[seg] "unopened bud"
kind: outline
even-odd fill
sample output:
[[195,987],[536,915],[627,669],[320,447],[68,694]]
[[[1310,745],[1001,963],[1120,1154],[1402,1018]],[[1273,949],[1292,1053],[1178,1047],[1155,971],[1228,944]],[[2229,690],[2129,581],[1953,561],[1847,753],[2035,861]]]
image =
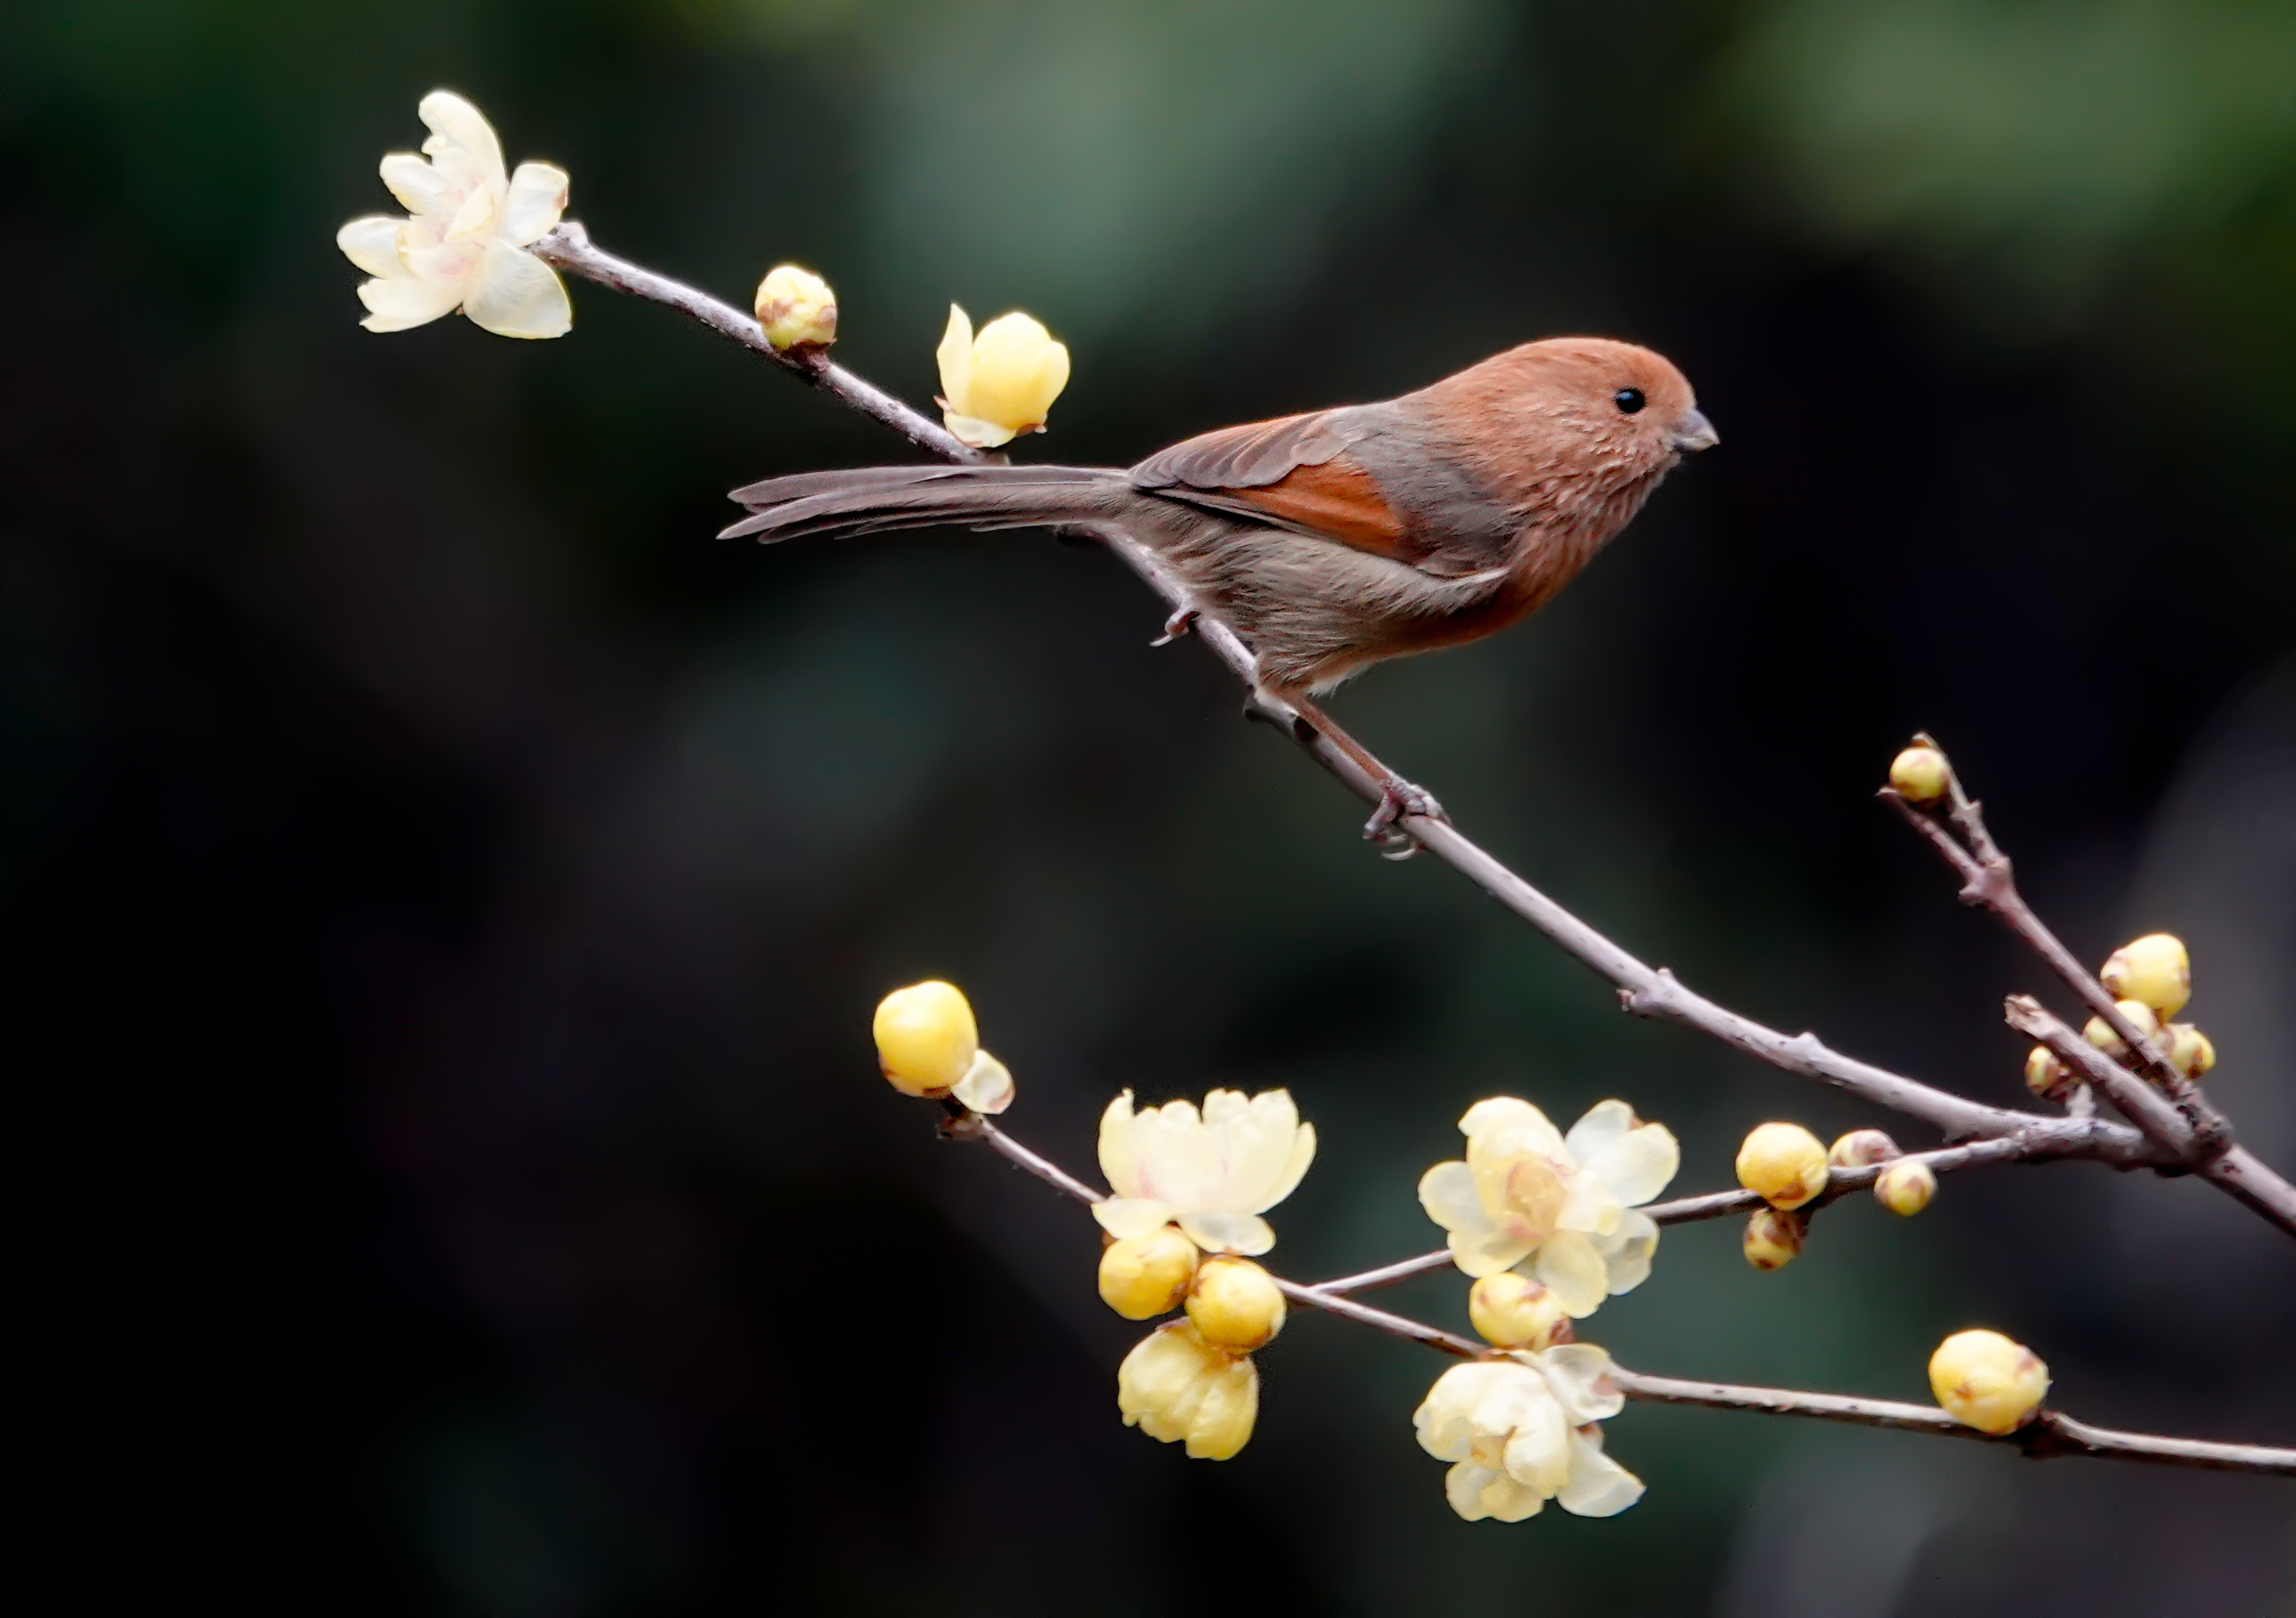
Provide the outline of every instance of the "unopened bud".
[[2216,1053],[2211,1041],[2193,1025],[2169,1024],[2163,1033],[2167,1059],[2188,1078],[2198,1079],[2210,1071],[2216,1063]]
[[969,1075],[978,1053],[978,1034],[972,1010],[963,993],[947,982],[931,981],[898,990],[885,997],[875,1012],[873,1031],[883,1075],[898,1090],[914,1096],[941,1095]]
[[1828,1176],[1827,1149],[1810,1132],[1795,1124],[1774,1122],[1759,1125],[1745,1138],[1734,1162],[1740,1184],[1761,1196],[1775,1208],[1791,1209],[1801,1206],[1824,1190]]
[[2113,952],[2099,973],[2100,980],[2117,1001],[2139,1001],[2164,1019],[2185,1006],[2192,992],[2189,956],[2182,941],[2169,934],[2153,934],[2135,940]]
[[1929,1363],[1930,1382],[1940,1405],[1959,1422],[1989,1434],[2003,1434],[2015,1430],[2038,1410],[2050,1384],[2046,1365],[2029,1349],[1997,1332],[1973,1328],[1951,1335],[1935,1351]]
[[1841,1169],[1859,1168],[1890,1161],[1904,1155],[1892,1138],[1879,1129],[1867,1128],[1848,1132],[1837,1139],[1827,1151],[1827,1162],[1832,1168]]
[[[2125,1041],[2101,1015],[2089,1019],[2084,1029],[2084,1037],[2093,1045],[2118,1061],[2126,1059],[2130,1053]],[[2140,1034],[2148,1038],[2157,1031],[2158,1021],[2150,1007],[2136,1000],[2122,1000],[2116,1002],[2116,1008]]]
[[1909,1217],[1923,1211],[1930,1203],[1937,1189],[1937,1177],[1929,1164],[1916,1158],[1890,1164],[1874,1181],[1872,1189],[1878,1203],[1896,1214]]
[[2024,1066],[2025,1082],[2034,1095],[2054,1101],[2062,1101],[2067,1099],[2080,1082],[2070,1067],[2045,1045],[2035,1045],[2029,1053]]
[[1555,1295],[1535,1280],[1513,1271],[1502,1271],[1477,1279],[1470,1293],[1469,1315],[1475,1330],[1500,1348],[1541,1350],[1571,1339],[1570,1318]]
[[1803,1247],[1808,1222],[1802,1215],[1765,1206],[1751,1214],[1743,1238],[1743,1252],[1749,1264],[1759,1271],[1775,1271],[1792,1262]]
[[1250,1352],[1270,1340],[1281,1328],[1286,1312],[1283,1295],[1267,1271],[1248,1259],[1218,1255],[1205,1262],[1197,1271],[1186,1301],[1187,1315],[1205,1341],[1229,1352]]
[[1115,1240],[1103,1251],[1098,1274],[1099,1295],[1115,1312],[1128,1320],[1147,1320],[1178,1307],[1196,1271],[1198,1249],[1176,1226],[1167,1224],[1146,1236]]
[[784,351],[800,347],[824,347],[835,341],[838,315],[833,291],[821,277],[798,266],[785,264],[770,270],[758,287],[754,308],[767,341],[775,349]]
[[1951,775],[1948,761],[1940,750],[1925,743],[1917,743],[1898,753],[1890,769],[1890,785],[1910,804],[1927,805],[1944,796]]

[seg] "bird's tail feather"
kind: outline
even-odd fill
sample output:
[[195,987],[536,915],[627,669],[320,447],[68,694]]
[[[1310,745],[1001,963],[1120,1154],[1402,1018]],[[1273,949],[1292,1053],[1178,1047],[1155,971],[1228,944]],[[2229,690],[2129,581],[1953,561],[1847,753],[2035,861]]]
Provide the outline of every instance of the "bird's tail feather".
[[988,528],[1051,525],[1108,516],[1130,491],[1122,473],[1110,470],[1029,465],[890,467],[800,474],[766,480],[734,491],[731,496],[752,513],[723,530],[718,537],[755,536],[761,543],[819,534],[852,535],[947,524]]

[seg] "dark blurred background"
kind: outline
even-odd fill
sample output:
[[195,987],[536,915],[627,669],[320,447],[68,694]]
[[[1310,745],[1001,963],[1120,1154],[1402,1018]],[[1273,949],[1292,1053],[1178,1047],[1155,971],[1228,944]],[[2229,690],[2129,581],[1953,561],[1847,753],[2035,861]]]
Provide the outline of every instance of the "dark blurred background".
[[[513,344],[455,318],[404,336],[365,334],[335,226],[389,206],[374,163],[420,141],[414,102],[440,84],[472,95],[519,159],[554,159],[603,244],[736,300],[782,258],[833,280],[851,364],[921,403],[947,302],[1037,313],[1073,347],[1076,379],[1029,456],[1118,462],[1222,421],[1390,394],[1530,336],[1590,330],[1651,341],[1682,362],[1723,436],[1556,607],[1498,641],[1371,675],[1336,710],[1532,881],[1729,1004],[1997,1103],[2022,1097],[2001,994],[2050,987],[1869,797],[1908,731],[1934,730],[1984,797],[2034,897],[2084,959],[2160,927],[2190,941],[2218,1096],[2259,1153],[2296,1166],[2296,10],[2280,0],[1776,0],[1608,5],[1349,0],[408,0],[386,10],[260,0],[19,0],[0,14],[7,336],[0,414],[6,887],[30,1292],[20,1307],[67,1441],[31,1468],[86,1608],[147,1580],[250,1610],[524,1614],[1516,1611],[1587,1614],[2287,1614],[2296,1581],[2296,1498],[2286,1486],[1645,1406],[1610,1427],[1649,1497],[1617,1520],[1460,1524],[1407,1419],[1440,1362],[1324,1319],[1300,1318],[1268,1352],[1259,1435],[1233,1464],[1197,1464],[1118,1425],[1112,1372],[1137,1334],[1094,1298],[1091,1224],[982,1153],[949,1146],[874,1076],[866,1022],[882,991],[928,975],[964,984],[1021,1087],[1013,1127],[1080,1172],[1108,1096],[1290,1085],[1324,1141],[1275,1258],[1304,1279],[1433,1246],[1412,1189],[1474,1098],[1519,1092],[1565,1120],[1615,1092],[1682,1137],[1681,1192],[1719,1187],[1751,1124],[1898,1124],[1679,1031],[1621,1019],[1608,989],[1432,862],[1385,865],[1357,840],[1361,808],[1262,730],[1200,649],[1149,650],[1159,605],[1105,557],[1041,536],[941,534],[771,551],[710,541],[739,481],[897,455],[895,443],[674,315],[578,283],[570,341]],[[1845,1205],[1789,1271],[1753,1274],[1728,1223],[1669,1232],[1650,1285],[1603,1309],[1590,1334],[1637,1368],[1923,1398],[1926,1352],[1950,1328],[1991,1323],[2039,1348],[2069,1408],[2111,1424],[2296,1442],[2296,1254],[2209,1189],[2069,1165],[1954,1179],[1918,1222]],[[1399,1306],[1460,1324],[1464,1284],[1447,1275],[1398,1291]]]

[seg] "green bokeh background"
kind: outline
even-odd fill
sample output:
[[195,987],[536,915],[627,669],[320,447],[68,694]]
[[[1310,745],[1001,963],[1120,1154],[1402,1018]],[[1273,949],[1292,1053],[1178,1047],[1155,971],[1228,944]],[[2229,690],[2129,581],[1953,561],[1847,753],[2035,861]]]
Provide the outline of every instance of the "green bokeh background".
[[[770,262],[807,262],[838,287],[849,363],[921,402],[946,305],[1035,312],[1073,347],[1076,378],[1031,455],[1120,463],[1218,422],[1388,394],[1532,336],[1592,329],[1652,342],[1681,361],[1724,435],[1563,601],[1507,637],[1365,678],[1336,707],[1496,852],[1628,946],[1747,1012],[1999,1103],[2021,1094],[1998,996],[2047,986],[1866,797],[1910,729],[1935,730],[1985,797],[2030,891],[2085,957],[2158,926],[2191,941],[2223,1099],[2259,1152],[2296,1164],[2296,10],[2272,0],[1768,0],[1647,5],[621,0],[396,6],[27,0],[0,15],[9,328],[0,434],[7,914],[21,936],[30,1140],[65,1142],[43,1321],[86,1394],[49,1508],[117,1551],[76,1564],[92,1598],[147,1575],[247,1607],[488,1614],[1537,1611],[1554,1614],[2286,1613],[2296,1550],[2288,1489],[1718,1414],[1634,1408],[1609,1440],[1652,1490],[1618,1520],[1460,1524],[1407,1421],[1439,1362],[1312,1318],[1268,1350],[1260,1431],[1235,1463],[1195,1465],[1117,1424],[1111,1376],[1136,1333],[1093,1299],[1090,1225],[983,1156],[946,1147],[871,1075],[866,1015],[888,986],[950,976],[1021,1082],[1015,1131],[1080,1171],[1106,1098],[1289,1084],[1324,1140],[1275,1258],[1295,1276],[1364,1267],[1432,1245],[1412,1189],[1479,1095],[1523,1093],[1562,1119],[1618,1093],[1683,1139],[1682,1191],[1721,1186],[1744,1128],[1784,1115],[1824,1131],[1888,1119],[1682,1033],[1619,1017],[1608,990],[1439,868],[1372,859],[1350,801],[1236,713],[1226,677],[1193,647],[1149,651],[1159,608],[1104,558],[1038,536],[939,535],[764,552],[709,542],[737,482],[895,455],[898,445],[669,315],[578,284],[570,341],[512,345],[455,320],[389,339],[363,333],[335,225],[388,205],[373,162],[419,141],[414,102],[439,84],[476,99],[518,159],[556,159],[603,245],[739,300]],[[2285,1245],[2207,1189],[2063,1166],[1953,1181],[1917,1222],[1845,1205],[1791,1270],[1757,1278],[1723,1224],[1671,1231],[1649,1283],[1586,1333],[1643,1369],[1920,1397],[1928,1346],[1981,1321],[2040,1347],[2067,1406],[2103,1422],[2296,1442],[2296,1267]],[[1464,1284],[1435,1277],[1397,1304],[1457,1325]]]

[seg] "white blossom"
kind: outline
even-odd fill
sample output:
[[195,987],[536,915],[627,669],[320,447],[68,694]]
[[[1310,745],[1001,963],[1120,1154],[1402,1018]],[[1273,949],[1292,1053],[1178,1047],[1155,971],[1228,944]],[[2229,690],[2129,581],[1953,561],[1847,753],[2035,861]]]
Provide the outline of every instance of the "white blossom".
[[1658,1240],[1658,1226],[1636,1208],[1661,1193],[1679,1166],[1679,1146],[1663,1125],[1641,1122],[1624,1100],[1598,1102],[1563,1136],[1534,1105],[1502,1096],[1479,1102],[1459,1120],[1467,1140],[1467,1159],[1438,1164],[1423,1177],[1418,1191],[1423,1209],[1448,1232],[1448,1244],[1459,1270],[1476,1279],[1515,1268],[1549,1287],[1574,1318],[1591,1314],[1607,1295],[1628,1292],[1647,1278]]
[[373,277],[358,289],[369,314],[360,323],[372,331],[395,331],[424,324],[458,308],[487,331],[508,337],[536,339],[561,337],[571,327],[570,304],[555,272],[528,249],[557,225],[567,201],[569,176],[554,165],[529,160],[506,176],[500,143],[490,124],[468,100],[442,89],[422,98],[418,114],[432,133],[419,154],[393,152],[381,161],[381,180],[409,212],[406,218],[375,216],[352,220],[338,233],[338,246],[355,265]]
[[1644,1483],[1604,1453],[1600,1421],[1619,1412],[1624,1400],[1607,1378],[1611,1363],[1606,1351],[1590,1344],[1568,1344],[1456,1366],[1439,1377],[1413,1418],[1419,1442],[1432,1457],[1455,1463],[1447,1475],[1446,1498],[1463,1519],[1518,1521],[1538,1513],[1550,1498],[1578,1516],[1609,1516],[1628,1508],[1643,1496]]
[[1316,1144],[1313,1126],[1300,1122],[1288,1091],[1278,1089],[1248,1099],[1240,1091],[1216,1090],[1207,1095],[1201,1114],[1186,1099],[1135,1113],[1131,1091],[1122,1092],[1103,1113],[1099,1137],[1099,1161],[1115,1195],[1094,1206],[1095,1216],[1108,1233],[1119,1238],[1144,1236],[1165,1223],[1175,1222],[1201,1249],[1251,1255],[1265,1254],[1275,1243],[1273,1229],[1259,1215],[1292,1193],[1311,1163]]

